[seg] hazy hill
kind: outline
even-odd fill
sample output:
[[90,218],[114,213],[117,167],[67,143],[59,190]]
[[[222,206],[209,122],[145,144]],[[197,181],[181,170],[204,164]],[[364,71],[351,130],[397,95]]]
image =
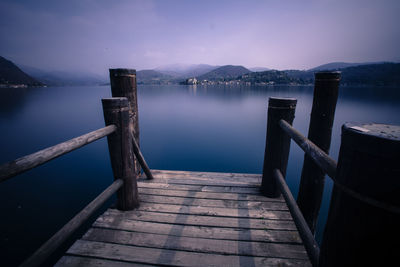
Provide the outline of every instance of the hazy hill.
[[168,65],[156,68],[155,70],[161,73],[175,77],[184,78],[193,77],[197,77],[208,72],[218,68],[218,66],[214,66],[205,64],[194,64],[190,65],[180,64],[170,64],[172,65]]
[[374,62],[356,63],[337,62],[331,62],[333,63],[324,64],[308,70],[311,71],[316,71],[333,70],[344,69],[344,68],[360,66],[360,65],[364,65],[381,64],[386,62]]
[[240,76],[238,79],[239,79],[243,82],[254,84],[260,83],[279,84],[289,84],[293,83],[300,84],[304,84],[305,82],[298,78],[296,78],[290,77],[286,71],[268,70],[270,71],[256,72],[248,73]]
[[389,86],[400,86],[400,63],[384,63],[382,64],[377,64],[363,65],[354,67],[350,67],[343,69],[341,69],[342,75],[341,83],[348,85],[366,85]]
[[262,67],[251,67],[253,68],[248,68],[250,71],[255,72],[260,72],[272,70],[270,68]]
[[153,70],[141,70],[136,72],[137,82],[139,84],[163,84],[168,83],[172,81],[174,77],[170,75],[164,74],[160,72]]
[[[364,64],[355,66],[336,69],[342,73],[341,84],[344,85],[366,85],[389,86],[400,86],[400,63],[382,63],[380,64],[374,64],[364,65]],[[270,70],[272,71],[254,72],[242,75],[237,79],[243,82],[249,82],[252,84],[260,83],[279,84],[314,84],[314,75],[317,70],[310,70],[306,71],[296,70],[286,70],[282,71]]]
[[196,78],[199,80],[208,80],[212,81],[219,80],[228,80],[235,79],[240,76],[247,73],[248,73],[252,72],[246,68],[242,66],[240,66],[226,65],[213,70],[198,77]]
[[16,85],[37,86],[43,86],[44,84],[35,79],[24,72],[12,62],[0,56],[0,84]]
[[22,70],[41,82],[45,83],[46,85],[53,86],[74,86],[97,85],[106,83],[108,81],[108,77],[104,77],[100,75],[87,72],[55,71],[47,71],[33,67],[24,65],[18,65]]

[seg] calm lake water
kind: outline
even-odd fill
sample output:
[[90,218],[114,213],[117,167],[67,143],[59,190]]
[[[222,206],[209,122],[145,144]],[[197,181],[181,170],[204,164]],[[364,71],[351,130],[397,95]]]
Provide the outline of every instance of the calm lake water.
[[[264,154],[268,96],[296,97],[298,101],[294,126],[307,136],[312,100],[313,87],[254,87],[196,86],[141,86],[138,91],[139,105],[139,120],[142,151],[150,167],[158,169],[256,173],[261,173]],[[0,184],[0,265],[15,265],[29,255],[113,181],[106,140],[105,138],[26,173]],[[109,86],[87,87],[58,87],[0,90],[0,104],[1,146],[0,163],[6,162],[104,126],[100,99],[111,96]],[[330,155],[337,160],[340,143],[340,127],[344,122],[352,121],[400,124],[400,88],[341,87],[337,107]],[[287,180],[293,194],[297,195],[303,157],[302,151],[292,142],[287,174]],[[327,179],[316,239],[320,240],[327,214],[332,182]],[[112,203],[112,198],[103,209]]]

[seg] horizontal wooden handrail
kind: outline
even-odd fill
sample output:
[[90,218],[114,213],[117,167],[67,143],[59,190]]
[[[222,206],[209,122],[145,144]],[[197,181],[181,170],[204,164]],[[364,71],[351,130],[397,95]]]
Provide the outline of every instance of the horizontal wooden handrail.
[[153,179],[153,176],[144,158],[143,154],[142,154],[138,144],[137,143],[133,133],[131,131],[131,136],[132,140],[133,148],[134,153],[140,164],[143,169],[143,170],[146,175],[147,179]]
[[302,240],[306,249],[308,255],[313,266],[318,266],[319,257],[320,249],[307,223],[304,218],[302,213],[299,208],[289,188],[286,183],[282,174],[279,169],[274,169],[273,174],[276,182],[287,204],[291,214],[297,227]]
[[114,132],[118,128],[114,125],[109,125],[109,126],[96,130],[72,139],[48,148],[39,151],[34,153],[17,159],[4,164],[0,166],[0,183],[10,178],[47,162],[60,156],[70,152],[95,141],[108,135]]
[[107,188],[91,202],[81,211],[65,225],[45,243],[30,257],[19,266],[39,266],[58,248],[62,245],[64,241],[68,239],[94,212],[107,200],[123,185],[123,180],[117,179]]
[[280,120],[279,123],[280,127],[297,143],[308,156],[312,158],[315,163],[329,176],[334,179],[336,175],[337,162],[328,155],[317,146],[289,124],[284,120]]

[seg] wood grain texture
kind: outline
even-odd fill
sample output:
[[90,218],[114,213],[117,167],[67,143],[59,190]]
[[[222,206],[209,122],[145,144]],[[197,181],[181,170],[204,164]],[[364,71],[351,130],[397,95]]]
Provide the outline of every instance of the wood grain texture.
[[143,211],[149,211],[165,213],[185,214],[196,215],[219,216],[231,217],[242,218],[257,218],[261,219],[282,220],[291,220],[292,218],[288,211],[266,210],[247,209],[243,209],[210,207],[194,206],[182,205],[162,204],[154,203],[142,203],[138,209],[138,210]]
[[183,205],[190,206],[214,207],[221,208],[234,208],[262,210],[276,210],[287,211],[288,209],[286,204],[282,202],[270,202],[260,201],[238,200],[239,199],[233,200],[222,199],[199,198],[198,194],[195,194],[189,198],[184,196],[180,197],[176,196],[160,195],[162,196],[157,195],[147,194],[141,193],[141,190],[139,190],[140,194],[140,202],[163,204]]
[[[169,184],[167,180],[163,180],[155,179],[155,181],[148,181],[141,178],[138,181],[139,187],[150,188],[158,188],[178,190],[191,191],[213,192],[216,193],[233,193],[235,194],[239,193],[248,194],[260,195],[260,191],[258,187],[248,187],[226,186],[227,185],[221,186],[206,185],[198,184],[191,185],[185,184]],[[274,198],[277,200],[284,201],[283,198]]]
[[150,169],[147,164],[141,151],[139,146],[133,133],[131,131],[131,137],[132,141],[133,151],[135,155],[135,159],[137,159],[145,174],[148,180],[149,179],[153,179],[153,176]]
[[[400,229],[400,215],[398,211],[400,206],[400,168],[400,126],[377,124],[353,123],[346,123],[342,127],[341,143],[336,180],[333,188],[328,217],[321,248],[320,266],[342,266],[346,265],[359,266],[389,266],[398,261]],[[397,207],[397,210],[387,209],[391,206]],[[363,132],[358,129],[368,130]]]
[[197,225],[190,225],[190,219],[187,223],[178,224],[157,222],[147,221],[142,221],[114,216],[103,215],[97,219],[93,225],[94,227],[130,231],[146,233],[162,234],[176,236],[183,236],[195,238],[197,237],[201,238],[216,239],[250,241],[257,241],[279,243],[301,244],[302,242],[298,233],[293,226],[290,230],[256,229],[251,229],[232,227],[211,226]]
[[291,214],[293,214],[294,221],[299,231],[300,236],[304,241],[304,245],[306,249],[309,256],[311,262],[314,266],[318,266],[320,251],[319,245],[317,243],[312,232],[309,228],[308,225],[295,201],[289,188],[286,183],[282,174],[277,168],[274,172],[275,174],[275,178],[280,189],[288,204]]
[[[282,203],[284,206],[284,200],[279,198],[269,198],[265,197],[260,194],[239,193],[211,192],[203,192],[201,187],[196,190],[190,190],[191,191],[196,191],[193,196],[187,193],[189,190],[180,190],[181,188],[177,187],[171,185],[164,187],[165,184],[158,184],[159,186],[150,187],[145,184],[139,183],[139,193],[143,194],[159,196],[184,197],[192,197],[198,199],[206,199],[229,200],[233,200],[237,201],[239,199],[242,201],[248,201],[269,202]],[[195,189],[194,187],[190,189]]]
[[149,233],[133,232],[120,230],[95,228],[89,230],[82,239],[84,240],[119,244],[143,247],[147,247],[195,252],[211,253],[229,255],[257,256],[264,257],[275,257],[279,254],[282,258],[301,259],[307,259],[307,255],[302,245],[269,243],[264,242],[229,240],[211,239],[207,239],[198,237],[194,238],[192,237],[178,236]]
[[154,180],[141,179],[138,181],[141,204],[137,210],[125,211],[110,208],[95,221],[91,229],[67,251],[63,261],[70,261],[72,266],[84,258],[108,261],[107,263],[128,263],[173,266],[310,266],[310,262],[298,232],[286,205],[281,198],[268,198],[261,195],[259,189],[254,185],[260,179],[259,175],[236,174],[226,174],[199,172],[193,174],[194,178],[190,176],[191,172],[152,170]]
[[269,97],[267,127],[263,171],[261,190],[265,196],[272,197],[279,197],[281,194],[273,176],[273,169],[279,169],[285,177],[288,160],[290,147],[290,138],[282,130],[279,126],[279,122],[282,118],[290,124],[293,122],[297,100],[292,98],[281,98]]
[[93,258],[74,256],[64,256],[54,265],[57,267],[69,266],[70,267],[83,267],[81,266],[90,267],[106,267],[110,266],[115,267],[142,267],[157,266],[155,265],[151,265],[136,263],[125,262],[121,261],[109,260]]
[[108,209],[103,216],[110,216],[110,220],[118,220],[123,219],[145,221],[168,223],[174,224],[185,225],[205,226],[220,227],[242,228],[245,229],[263,229],[267,230],[271,229],[280,230],[296,230],[296,227],[293,221],[289,220],[280,220],[258,219],[246,218],[224,217],[197,215],[183,215],[170,213],[166,213],[142,211],[119,212],[118,210]]
[[131,148],[132,146],[132,140],[129,127],[130,126],[129,122],[128,101],[124,96],[119,98],[114,98],[102,99],[104,118],[106,125],[113,124],[117,126],[117,130],[111,135],[107,137],[109,152],[114,178],[115,179],[122,179],[124,183],[123,187],[117,192],[117,205],[120,210],[131,210],[137,207],[139,204],[137,185],[137,173],[135,169],[133,152]]
[[[119,68],[117,69],[109,69],[110,78],[110,82],[112,97],[125,97],[128,99],[129,125],[129,132],[134,134],[135,140],[140,148],[140,136],[139,123],[138,106],[137,89],[136,74],[136,70],[132,69],[123,69]],[[136,158],[134,158],[135,171],[138,176],[140,173],[140,164]],[[130,149],[134,149],[131,145]]]
[[311,266],[307,260],[281,259],[277,258],[257,257],[230,255],[225,255],[206,253],[189,252],[185,251],[161,249],[144,247],[130,246],[90,241],[78,240],[69,250],[67,253],[73,255],[89,256],[94,257],[125,261],[130,262],[183,266],[239,266],[243,263],[253,263],[254,266]]
[[325,173],[333,179],[336,175],[337,162],[333,159],[327,154],[304,136],[298,131],[285,121],[281,120],[279,123],[282,128],[300,147],[315,163]]
[[[332,128],[338,95],[340,78],[341,74],[335,71],[329,72],[315,72],[315,82],[313,98],[313,102],[308,133],[308,139],[312,142],[328,155],[331,142]],[[325,181],[325,174],[309,156],[305,153],[303,164],[297,201],[299,207],[312,232],[315,233],[315,231],[323,194]]]

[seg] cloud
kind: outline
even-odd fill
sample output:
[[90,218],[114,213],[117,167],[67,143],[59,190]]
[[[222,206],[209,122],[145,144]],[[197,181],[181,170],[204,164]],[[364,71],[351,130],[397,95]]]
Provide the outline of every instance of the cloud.
[[171,63],[242,64],[248,66],[262,66],[281,69],[290,68],[307,68],[332,61],[361,61],[394,60],[399,58],[400,34],[397,11],[400,7],[400,1],[361,1],[356,0],[340,1],[213,1],[119,1],[91,0],[79,1],[73,0],[65,2],[55,1],[9,1],[3,0],[0,4],[0,33],[2,37],[0,44],[0,54],[23,64],[48,69],[88,69],[99,72],[105,70],[110,66],[129,66],[137,69],[150,68]]

